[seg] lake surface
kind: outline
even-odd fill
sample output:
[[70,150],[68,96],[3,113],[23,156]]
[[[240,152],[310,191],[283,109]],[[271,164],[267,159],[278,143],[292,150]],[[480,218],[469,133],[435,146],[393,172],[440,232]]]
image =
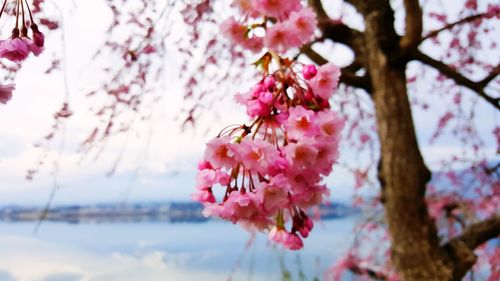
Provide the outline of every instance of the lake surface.
[[210,221],[202,223],[124,223],[102,224],[76,224],[44,222],[36,235],[32,234],[36,223],[0,223],[0,281],[93,281],[178,280],[182,281],[209,280],[284,280],[284,276],[291,276],[293,280],[312,280],[316,277],[322,279],[324,272],[332,263],[349,245],[350,236],[356,217],[349,217],[340,219],[317,222],[309,238],[305,239],[305,248],[297,253],[269,244],[264,234],[251,235],[240,227],[223,221]]
[[159,280],[168,281],[257,280],[293,280],[308,281],[317,278],[322,279],[325,270],[346,250],[350,243],[351,231],[356,221],[356,216],[339,219],[317,222],[309,238],[305,239],[305,248],[295,253],[270,244],[264,234],[251,235],[240,227],[223,221],[210,221],[202,223],[163,223],[159,222],[145,223],[76,224],[44,222],[36,235],[33,233],[36,223],[0,223],[0,281],[155,281]]

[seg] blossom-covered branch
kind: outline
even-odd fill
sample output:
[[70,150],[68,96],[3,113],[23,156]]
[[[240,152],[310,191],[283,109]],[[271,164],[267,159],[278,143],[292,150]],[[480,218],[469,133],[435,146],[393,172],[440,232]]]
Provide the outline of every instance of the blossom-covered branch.
[[497,109],[500,110],[500,98],[495,98],[486,94],[485,89],[486,85],[485,82],[491,82],[498,74],[498,70],[497,68],[483,80],[476,82],[473,81],[464,76],[450,66],[427,55],[419,51],[415,51],[412,58],[432,67],[449,78],[453,80],[457,84],[466,87],[475,92],[486,101],[492,105]]
[[484,19],[482,18],[498,17],[500,14],[500,9],[492,7],[494,8],[487,13],[482,13],[469,16],[452,23],[450,23],[446,25],[441,28],[434,30],[428,33],[420,39],[420,43],[428,39],[436,36],[442,32],[442,31],[449,30],[458,25],[469,23],[479,20]]
[[266,51],[254,65],[262,70],[261,80],[248,92],[236,95],[236,101],[246,107],[247,114],[253,120],[248,124],[229,126],[222,130],[217,137],[208,142],[204,158],[200,164],[197,179],[197,190],[192,198],[205,206],[204,215],[217,216],[252,229],[269,232],[269,238],[291,250],[303,248],[302,238],[306,238],[313,227],[308,208],[321,204],[329,192],[321,180],[332,172],[332,165],[337,161],[340,135],[345,120],[330,109],[329,99],[338,87],[340,68],[331,63],[324,64],[319,67],[303,64],[287,58],[284,54],[313,40],[317,22],[314,11],[301,5],[300,1],[291,0],[283,3],[272,1],[252,1],[249,6],[237,1],[239,10],[243,16],[243,21],[232,16],[221,25],[222,32],[234,43],[255,53]]
[[[43,33],[39,29],[37,25],[34,21],[33,15],[31,9],[27,0],[16,0],[14,8],[13,8],[15,20],[15,24],[11,32],[11,36],[4,40],[0,40],[0,58],[3,58],[15,63],[19,63],[27,59],[31,53],[35,56],[39,56],[44,50],[44,46],[45,38]],[[10,84],[4,85],[0,83],[0,103],[5,104],[12,98],[12,93],[15,88],[15,84]],[[0,20],[6,14],[7,0],[4,0],[0,10]],[[29,35],[28,25],[30,27],[32,39]]]

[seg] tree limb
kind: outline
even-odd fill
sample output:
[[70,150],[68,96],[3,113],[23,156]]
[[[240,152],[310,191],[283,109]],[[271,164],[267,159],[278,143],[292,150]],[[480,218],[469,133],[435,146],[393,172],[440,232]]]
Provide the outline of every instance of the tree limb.
[[450,66],[427,55],[417,50],[413,55],[413,59],[417,60],[425,64],[434,68],[438,71],[454,81],[457,84],[469,88],[475,92],[486,101],[492,105],[498,110],[500,110],[500,98],[494,98],[486,94],[484,90],[488,83],[492,81],[499,73],[498,66],[484,79],[478,82],[475,82],[467,78],[458,72]]
[[314,9],[319,21],[324,21],[324,20],[329,18],[326,12],[323,7],[321,0],[308,0],[308,5]]
[[500,216],[494,216],[491,218],[483,221],[469,226],[464,231],[461,235],[451,240],[459,240],[463,242],[469,249],[473,250],[482,244],[491,239],[498,237],[500,234]]
[[416,48],[420,42],[422,31],[422,10],[418,0],[404,0],[404,6],[406,14],[405,17],[405,35],[401,38],[400,43],[400,47],[403,49],[409,49]]
[[[340,83],[343,83],[350,86],[357,88],[361,88],[369,93],[371,89],[371,84],[367,76],[358,76],[350,69],[355,69],[358,67],[347,66],[349,67],[342,68],[341,71]],[[301,52],[310,58],[314,62],[319,65],[327,64],[329,61],[312,49],[310,45],[306,45],[301,48]]]
[[352,265],[352,266],[348,268],[353,273],[361,276],[366,275],[372,279],[372,280],[385,281],[389,279],[386,275],[386,274],[380,271],[365,267],[362,267],[358,265]]
[[499,73],[500,75],[500,65],[497,65],[497,66],[490,72],[491,73],[482,80],[478,83],[484,87],[485,87],[498,76]]
[[450,262],[454,265],[452,281],[457,281],[461,280],[474,264],[478,258],[473,253],[476,248],[489,240],[499,237],[500,233],[500,216],[496,215],[484,221],[471,225],[465,229],[461,235],[450,240],[441,247],[448,255]]
[[318,26],[322,33],[324,39],[328,39],[333,41],[339,43],[343,44],[350,48],[355,53],[355,57],[361,59],[363,55],[364,42],[364,38],[363,33],[346,25],[340,21],[335,21],[331,19],[327,14],[323,7],[321,0],[309,0],[309,6],[314,9],[317,15]]
[[381,47],[381,49],[388,58],[391,64],[400,64],[406,62],[401,60],[404,56],[400,48],[400,37],[396,32],[394,26],[394,11],[392,8],[389,0],[344,0],[354,6],[359,13],[363,16],[365,24],[365,30],[362,34],[363,38],[362,44],[366,50],[368,44],[367,33],[372,33],[377,35],[371,41]]
[[486,13],[480,13],[482,14],[478,14],[467,17],[452,23],[448,24],[443,27],[430,32],[426,35],[420,39],[420,43],[428,39],[436,36],[441,32],[445,30],[448,30],[458,25],[470,22],[481,19],[482,17],[486,16]]

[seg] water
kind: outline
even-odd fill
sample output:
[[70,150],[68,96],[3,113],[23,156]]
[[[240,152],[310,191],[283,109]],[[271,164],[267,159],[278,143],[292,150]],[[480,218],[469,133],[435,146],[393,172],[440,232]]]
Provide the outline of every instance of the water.
[[101,224],[74,224],[45,222],[37,234],[33,234],[35,223],[0,223],[0,281],[150,281],[163,280],[187,281],[233,280],[284,280],[283,276],[290,274],[293,280],[312,280],[316,277],[321,279],[325,271],[332,263],[349,245],[350,233],[356,219],[347,218],[318,222],[310,237],[305,240],[305,248],[298,252],[291,252],[269,244],[265,235],[257,234],[251,245],[247,246],[252,236],[238,226],[222,221],[211,221],[203,223],[123,223]]

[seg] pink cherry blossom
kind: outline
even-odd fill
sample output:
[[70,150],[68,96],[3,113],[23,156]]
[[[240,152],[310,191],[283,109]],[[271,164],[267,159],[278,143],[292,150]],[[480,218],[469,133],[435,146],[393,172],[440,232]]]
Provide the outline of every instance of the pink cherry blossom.
[[314,77],[317,73],[317,69],[315,65],[304,65],[302,72],[303,76],[306,80],[309,80]]
[[287,196],[290,189],[290,185],[287,178],[282,174],[280,174],[273,177],[270,183],[264,183],[258,191],[257,194],[257,198],[264,208],[264,210],[272,214],[276,213],[280,209],[286,208],[289,204],[288,196]]
[[292,31],[291,27],[288,22],[279,22],[267,29],[266,34],[264,40],[264,45],[270,49],[279,52],[285,52],[292,47],[296,47],[298,45],[294,43],[294,40],[290,35]]
[[314,143],[315,143],[312,139],[308,138],[303,138],[296,143],[292,143],[288,144],[285,148],[286,156],[290,163],[293,163],[293,168],[299,170],[304,170],[314,165],[316,161],[318,154],[318,149],[314,147]]
[[205,205],[206,204],[211,204],[215,203],[215,198],[211,190],[207,189],[208,190],[198,190],[193,194],[191,195],[191,199],[192,199]]
[[315,121],[316,117],[314,112],[305,108],[301,106],[297,106],[290,109],[288,119],[285,121],[284,126],[286,128],[288,137],[295,140],[299,139],[304,136],[312,136],[316,135],[319,129]]
[[277,156],[278,152],[271,144],[259,139],[253,140],[246,138],[238,145],[238,154],[245,168],[263,174],[267,173],[267,169]]
[[325,197],[329,196],[329,191],[327,187],[323,185],[317,185],[315,186],[310,186],[309,185],[307,189],[303,189],[301,193],[297,193],[293,195],[293,201],[296,205],[306,209],[321,204],[324,200]]
[[278,243],[282,244],[287,248],[291,250],[298,250],[302,248],[303,246],[303,242],[301,238],[296,234],[287,232],[286,229],[280,226],[276,226],[271,229],[271,230],[268,235],[269,239]]
[[30,50],[24,41],[21,38],[17,37],[15,38],[10,38],[6,40],[0,42],[0,57],[5,58],[14,62],[18,62],[22,61],[28,57]]
[[281,150],[279,154],[273,160],[268,167],[268,173],[270,176],[274,176],[278,174],[288,170],[290,166],[289,162],[286,159],[281,153]]
[[233,167],[237,162],[236,155],[230,141],[232,140],[228,135],[223,137],[215,138],[207,144],[207,148],[205,152],[205,159],[210,162],[211,165],[216,168],[223,168],[221,167],[229,168]]
[[301,7],[300,0],[254,0],[252,1],[254,9],[261,13],[262,15],[279,19],[282,19],[292,12],[292,11],[297,10]]
[[199,170],[209,169],[213,169],[213,168],[210,163],[211,162],[209,162],[204,159],[203,160],[199,162],[198,167]]
[[339,134],[342,130],[344,125],[344,120],[340,118],[337,114],[332,111],[325,110],[317,113],[317,117],[316,120],[322,136],[328,138],[338,138]]
[[156,47],[150,44],[147,44],[142,50],[141,52],[144,54],[152,54],[157,52],[157,49],[155,48]]
[[282,227],[276,226],[274,226],[271,230],[268,235],[269,239],[278,243],[282,243],[283,245],[287,239],[288,234],[286,230]]
[[229,183],[229,179],[230,179],[228,174],[220,170],[216,170],[207,169],[203,170],[202,170],[198,173],[196,178],[198,187],[204,189],[212,186],[216,184],[226,185]]
[[225,216],[234,223],[242,221],[248,224],[253,222],[255,227],[258,229],[262,229],[268,227],[270,221],[262,214],[258,204],[255,199],[257,199],[253,193],[244,193],[233,191],[229,196],[225,204],[225,212],[222,213],[222,217]]
[[0,84],[0,103],[5,104],[10,101],[12,97],[12,93],[15,89],[15,84],[10,84],[4,85]]
[[221,24],[221,30],[222,34],[230,39],[233,43],[241,45],[244,44],[247,31],[247,28],[243,25],[238,22],[232,17],[230,17]]
[[288,20],[291,27],[293,27],[293,31],[290,35],[297,38],[297,47],[301,46],[301,45],[309,42],[313,38],[315,29],[317,25],[316,15],[311,8],[303,8],[297,11],[292,11]]
[[252,117],[261,116],[266,116],[269,112],[269,108],[267,105],[256,99],[255,99],[247,102],[247,111],[248,115]]
[[36,46],[40,48],[43,48],[44,46],[45,38],[43,33],[38,31],[33,33],[33,41]]
[[319,97],[325,100],[328,100],[336,89],[337,88],[340,76],[340,68],[332,63],[328,63],[319,67],[316,76],[309,81],[309,84],[312,89],[314,94]]
[[263,116],[268,116],[270,112],[271,106],[274,99],[274,95],[269,91],[270,89],[263,84],[261,82],[250,91],[246,93],[242,94],[237,94],[235,98],[237,102],[247,107],[247,113],[250,117]]
[[[246,125],[225,129],[220,136],[208,142],[204,160],[198,165],[197,190],[191,197],[204,205],[204,216],[216,216],[241,225],[246,228],[264,231],[271,229],[268,238],[283,245],[288,249],[295,250],[303,248],[303,242],[299,235],[306,239],[313,227],[313,223],[304,210],[321,204],[329,194],[327,187],[321,184],[322,179],[332,171],[332,165],[338,160],[338,149],[342,127],[344,121],[325,104],[323,100],[310,93],[308,98],[296,93],[312,92],[303,82],[293,81],[297,76],[286,74],[266,73],[262,79],[248,92],[236,95],[237,102],[245,106],[250,117],[254,119],[251,125]],[[328,67],[321,68],[316,73],[316,68],[310,66],[302,72],[310,77],[309,83],[321,75],[331,78]],[[288,87],[295,87],[292,92],[282,90]],[[221,201],[216,200],[214,194],[220,194]],[[291,220],[292,224],[288,232],[287,225]]]
[[321,181],[320,175],[310,170],[302,171],[304,170],[292,170],[292,169],[288,171],[287,176],[290,183],[291,184],[292,196],[295,196],[296,194],[300,194],[308,190],[310,186],[314,185],[316,182]]
[[314,225],[312,220],[303,212],[301,211],[298,216],[294,217],[294,219],[292,229],[298,231],[303,238],[307,238]]
[[248,38],[246,39],[241,43],[244,48],[249,50],[255,53],[257,53],[261,51],[264,45],[264,43],[263,38],[253,36],[255,37]]
[[259,12],[254,9],[254,7],[253,0],[233,0],[232,6],[237,8],[240,10],[241,14],[251,17],[257,17],[259,16]]
[[276,81],[274,77],[272,76],[266,76],[263,81],[263,85],[266,89],[271,90],[273,90],[274,89],[276,85]]
[[[271,50],[279,53],[283,53],[292,48],[298,48],[305,44],[310,42],[314,37],[314,32],[317,25],[316,14],[312,9],[306,8],[302,5],[300,0],[234,0],[232,6],[238,8],[243,16],[239,23],[234,17],[225,20],[220,26],[222,34],[229,38],[233,43],[253,52],[258,53],[265,47]],[[263,21],[261,24],[254,21],[258,18]]]
[[487,9],[486,16],[487,18],[491,18],[496,17],[494,18],[499,19],[500,17],[500,5],[496,4],[488,4]]
[[285,247],[291,250],[298,250],[302,248],[303,248],[304,245],[302,240],[297,234],[293,233],[289,233],[286,237],[284,242],[283,243]]
[[330,141],[326,141],[322,140],[323,141],[319,141],[315,144],[315,148],[318,150],[315,167],[316,171],[324,175],[327,175],[331,173],[333,168],[333,164],[337,161],[338,155],[338,141],[335,140],[334,142]]
[[21,37],[21,39],[25,44],[29,51],[33,53],[35,56],[39,56],[43,51],[44,50],[43,46],[41,47],[37,46],[34,42],[34,41],[29,38],[25,37]]
[[33,34],[33,39],[34,43],[37,47],[42,48],[44,47],[45,38],[43,33],[39,31],[38,27],[34,22],[33,24],[32,22],[31,27]]

